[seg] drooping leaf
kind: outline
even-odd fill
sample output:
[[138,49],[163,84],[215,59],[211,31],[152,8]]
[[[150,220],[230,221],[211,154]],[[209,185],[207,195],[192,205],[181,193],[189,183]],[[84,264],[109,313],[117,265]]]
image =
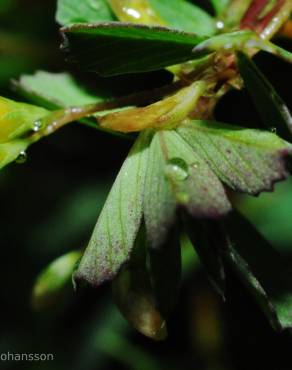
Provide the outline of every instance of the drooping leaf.
[[32,304],[34,308],[39,309],[45,308],[50,306],[55,303],[59,298],[66,285],[71,281],[72,274],[74,270],[75,265],[82,255],[82,251],[74,251],[66,254],[58,258],[48,265],[40,274],[37,279],[33,288],[32,297]]
[[142,227],[138,235],[128,264],[123,267],[113,281],[113,293],[117,306],[123,315],[134,328],[146,336],[156,340],[161,340],[165,338],[167,334],[166,323],[157,306],[153,289],[152,288],[150,276],[146,266],[146,243],[145,234]]
[[189,217],[184,217],[184,222],[187,233],[201,261],[205,268],[211,283],[223,299],[225,298],[225,270],[222,257],[222,253],[225,249],[226,241],[219,225],[217,221],[207,220],[194,220]]
[[208,165],[188,144],[181,136],[174,131],[158,131],[154,136],[150,147],[148,165],[146,177],[144,199],[144,211],[146,227],[150,245],[155,248],[164,243],[169,229],[174,221],[176,205],[183,207],[195,218],[217,218],[227,213],[230,209],[230,204],[220,181]]
[[114,20],[114,16],[108,4],[107,0],[81,0],[83,1],[75,0],[58,0],[57,5],[56,21],[62,25],[67,25],[77,23],[89,23]]
[[272,191],[274,182],[282,180],[287,177],[288,173],[286,168],[284,159],[287,155],[291,154],[292,146],[274,134],[266,131],[251,129],[245,129],[235,126],[216,122],[195,120],[184,123],[176,130],[189,144],[208,164],[220,179],[233,189],[239,191],[254,195],[262,191]]
[[129,24],[116,22],[108,22],[110,23],[90,24],[77,24],[71,27],[63,28],[62,32],[65,38],[63,49],[68,55],[68,59],[79,63],[82,68],[87,70],[94,71],[101,75],[106,76],[137,72],[142,72],[155,70],[192,59],[196,59],[192,55],[192,50],[203,38],[191,33],[187,33],[162,27]]
[[52,73],[44,71],[38,71],[32,75],[22,75],[19,81],[14,81],[14,86],[18,92],[33,102],[40,105],[51,109],[95,103],[103,101],[106,96],[106,94],[95,95],[87,91],[73,76],[68,73]]
[[265,77],[251,59],[243,53],[238,53],[238,66],[241,75],[258,111],[263,121],[269,129],[275,127],[280,135],[287,139],[292,136],[292,117],[288,108],[281,98],[277,93],[272,85]]
[[144,132],[137,140],[124,163],[117,177],[100,215],[88,246],[82,258],[75,276],[76,280],[84,280],[93,285],[98,285],[104,281],[112,279],[117,273],[121,267],[129,258],[138,231],[140,226],[142,215],[142,200],[147,160],[148,160],[148,133]]
[[29,132],[33,130],[35,121],[36,121],[49,113],[47,110],[36,106],[23,103],[16,102],[5,98],[0,96],[0,143],[8,142],[9,141],[20,137]]
[[179,236],[177,228],[176,226],[169,233],[166,242],[158,249],[149,248],[151,279],[158,307],[164,318],[168,318],[177,303],[181,282],[181,252]]
[[230,235],[232,246],[227,249],[226,254],[228,262],[238,274],[247,287],[251,292],[267,316],[270,322],[275,329],[280,330],[292,327],[292,287],[291,274],[292,276],[291,262],[284,256],[278,253],[242,216],[233,214],[227,222],[227,231]]
[[194,4],[188,1],[182,0],[149,0],[149,2],[153,8],[157,13],[166,23],[169,27],[188,32],[192,32],[198,35],[205,36],[209,36],[214,34],[216,30],[215,27],[215,23],[212,17],[202,9]]
[[225,10],[228,5],[230,1],[228,0],[211,0],[211,2],[217,15],[219,15]]

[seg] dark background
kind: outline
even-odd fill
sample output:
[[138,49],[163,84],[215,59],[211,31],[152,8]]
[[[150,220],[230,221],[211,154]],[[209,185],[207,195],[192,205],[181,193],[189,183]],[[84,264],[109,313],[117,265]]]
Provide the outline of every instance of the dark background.
[[[51,309],[43,312],[35,312],[31,306],[31,290],[38,273],[50,262],[62,254],[86,245],[111,184],[132,143],[74,123],[38,143],[29,149],[27,163],[20,165],[14,164],[0,172],[0,288],[0,353],[13,352],[54,353],[54,362],[30,363],[0,362],[0,369],[87,369],[110,370],[114,369],[153,370],[173,369],[228,370],[254,370],[258,369],[291,370],[291,333],[285,332],[280,334],[273,331],[262,313],[235,276],[229,270],[227,284],[227,300],[224,304],[214,292],[198,262],[194,261],[192,270],[186,274],[177,308],[169,321],[169,336],[166,341],[157,343],[143,337],[132,330],[117,311],[112,301],[110,285],[105,285],[97,290],[87,288],[75,294],[70,286],[64,297]],[[55,0],[0,0],[0,95],[18,99],[10,87],[10,79],[37,70],[59,71],[70,70],[58,48],[60,40],[58,27],[54,21]],[[240,196],[238,201],[244,213],[282,254],[292,255],[292,201],[291,180],[277,185],[275,194],[265,194],[255,198]],[[230,92],[221,102],[217,111],[217,117],[224,121],[250,127],[260,126],[260,120],[246,92]],[[267,55],[259,54],[255,60],[290,107],[292,107],[291,78],[292,67]],[[170,78],[166,72],[157,72],[146,76],[135,76],[112,79],[106,83],[117,95],[165,83]],[[95,76],[72,71],[85,81],[89,81],[92,89],[102,82]],[[292,49],[288,41],[280,40],[288,48]]]

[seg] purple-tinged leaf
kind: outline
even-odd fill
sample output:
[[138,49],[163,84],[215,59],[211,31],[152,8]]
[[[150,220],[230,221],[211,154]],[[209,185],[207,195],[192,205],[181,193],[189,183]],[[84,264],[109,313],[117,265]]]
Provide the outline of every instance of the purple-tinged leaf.
[[177,130],[177,131],[189,144],[198,155],[205,160],[220,179],[230,187],[235,190],[249,194],[256,195],[263,191],[271,191],[275,182],[285,179],[288,175],[288,171],[285,164],[285,158],[292,153],[292,145],[270,132],[252,129],[244,129],[237,126],[230,125],[217,122],[196,120],[183,123]]

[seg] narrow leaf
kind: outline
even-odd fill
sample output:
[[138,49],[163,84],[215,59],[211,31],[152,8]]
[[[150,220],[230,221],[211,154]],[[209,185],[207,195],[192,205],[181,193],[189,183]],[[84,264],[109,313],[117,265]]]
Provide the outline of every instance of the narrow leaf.
[[284,158],[291,153],[292,149],[291,145],[272,133],[264,131],[252,129],[245,129],[235,126],[216,122],[195,120],[193,121],[185,122],[176,130],[189,144],[209,165],[217,176],[230,187],[235,190],[255,195],[263,191],[272,191],[274,182],[282,180],[288,176],[288,171],[286,168]]
[[162,27],[129,24],[116,22],[109,23],[91,24],[78,24],[71,27],[63,28],[62,31],[65,39],[63,47],[64,51],[68,54],[68,59],[79,63],[82,68],[87,70],[94,71],[101,75],[106,76],[137,72],[142,72],[154,70],[193,59],[192,50],[195,45],[202,41],[202,37],[197,36],[191,33],[186,33]]
[[56,21],[62,25],[67,25],[77,23],[90,23],[103,21],[105,22],[114,20],[113,14],[106,0],[81,0],[83,1],[75,0],[58,0],[57,5]]
[[269,129],[276,127],[278,133],[286,139],[292,136],[292,117],[288,108],[281,98],[277,93],[270,82],[265,77],[250,58],[243,53],[238,53],[238,66],[241,75],[258,111],[263,121]]
[[253,227],[248,221],[244,219],[240,214],[231,216],[227,223],[227,230],[230,236],[233,247],[230,247],[227,251],[227,260],[238,274],[243,281],[254,296],[269,319],[273,327],[279,330],[292,327],[292,290],[291,273],[292,275],[291,262],[287,258],[275,251],[272,247]]
[[181,89],[176,93],[162,100],[144,107],[128,109],[121,112],[109,113],[97,119],[101,127],[115,131],[128,132],[140,131],[149,128],[161,129],[162,128],[169,129],[175,127],[190,114],[199,99],[206,89],[206,85],[204,82],[198,81],[187,87]]
[[148,134],[144,132],[137,140],[124,163],[117,177],[100,215],[88,246],[82,258],[78,269],[75,275],[76,280],[84,280],[93,285],[98,285],[104,281],[112,279],[117,273],[121,267],[129,258],[138,231],[140,226],[142,214],[142,200],[146,168],[148,157]]
[[219,224],[215,221],[203,221],[191,219],[190,217],[185,217],[184,222],[187,233],[199,257],[207,272],[210,282],[223,299],[225,299],[225,269],[223,263],[222,254],[227,244]]
[[177,303],[181,282],[181,253],[180,242],[177,228],[175,226],[168,235],[168,238],[162,247],[158,249],[149,249],[150,260],[151,278],[158,307],[164,318],[167,318],[171,314]]

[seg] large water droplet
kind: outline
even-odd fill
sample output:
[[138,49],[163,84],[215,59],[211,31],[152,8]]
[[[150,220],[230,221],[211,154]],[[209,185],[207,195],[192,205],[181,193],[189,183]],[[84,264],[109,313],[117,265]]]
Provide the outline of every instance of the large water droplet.
[[218,20],[216,23],[216,28],[221,31],[222,30],[224,29],[225,25],[223,21],[222,20]]
[[171,179],[175,180],[176,181],[183,181],[187,179],[189,174],[188,173],[188,166],[186,162],[183,159],[179,158],[171,158],[167,163],[165,170],[165,175]]
[[26,162],[27,158],[27,153],[25,151],[21,151],[15,161],[16,163],[21,164]]

